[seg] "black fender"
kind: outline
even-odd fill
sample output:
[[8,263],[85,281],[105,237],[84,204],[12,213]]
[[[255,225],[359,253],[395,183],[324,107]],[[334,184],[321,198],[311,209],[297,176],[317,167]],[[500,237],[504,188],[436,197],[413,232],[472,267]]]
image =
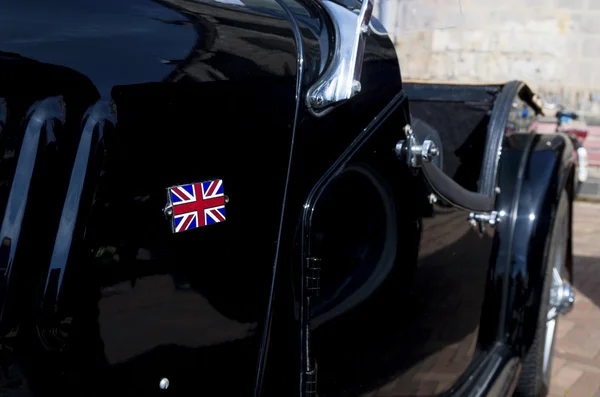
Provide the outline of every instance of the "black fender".
[[[501,158],[499,184],[501,190],[497,208],[506,212],[505,237],[500,246],[500,254],[505,260],[504,298],[506,310],[501,311],[503,318],[501,331],[504,342],[513,347],[519,355],[524,356],[533,340],[538,317],[550,236],[557,208],[562,193],[565,188],[572,200],[575,162],[572,141],[564,134],[519,134],[507,137]],[[572,280],[573,271],[570,234],[567,267]]]

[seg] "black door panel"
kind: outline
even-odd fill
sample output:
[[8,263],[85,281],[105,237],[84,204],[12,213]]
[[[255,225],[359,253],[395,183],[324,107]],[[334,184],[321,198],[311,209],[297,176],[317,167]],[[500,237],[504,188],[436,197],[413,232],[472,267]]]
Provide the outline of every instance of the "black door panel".
[[479,357],[483,347],[478,344],[479,327],[492,245],[492,233],[480,235],[468,222],[468,212],[440,201],[434,205],[429,202],[429,186],[421,172],[413,173],[395,157],[392,148],[402,136],[403,116],[399,108],[356,152],[338,171],[315,200],[310,232],[308,256],[321,259],[321,294],[311,302],[311,353],[318,370],[317,392],[322,396],[367,396],[376,391],[388,396],[437,396],[457,383]]

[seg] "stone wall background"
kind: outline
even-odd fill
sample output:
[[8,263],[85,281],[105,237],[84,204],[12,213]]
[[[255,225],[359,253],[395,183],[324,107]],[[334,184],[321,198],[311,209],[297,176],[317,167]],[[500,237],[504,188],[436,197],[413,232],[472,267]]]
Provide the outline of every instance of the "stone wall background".
[[515,79],[525,81],[547,100],[563,104],[589,117],[600,116],[600,0],[459,0],[377,0],[375,14],[387,29],[396,45],[404,79],[471,83],[484,82],[503,82]]

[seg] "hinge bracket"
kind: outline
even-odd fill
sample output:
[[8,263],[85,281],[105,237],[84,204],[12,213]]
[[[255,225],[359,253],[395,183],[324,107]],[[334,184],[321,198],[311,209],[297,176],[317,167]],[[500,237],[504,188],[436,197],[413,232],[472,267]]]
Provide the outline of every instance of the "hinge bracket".
[[420,143],[410,125],[407,125],[403,128],[406,138],[397,142],[394,151],[397,157],[401,160],[407,163],[410,168],[420,168],[424,162],[430,162],[441,153],[438,148],[432,140],[427,139]]
[[320,286],[321,259],[314,257],[307,258],[306,271],[305,284],[306,282],[306,291],[308,295],[312,297],[319,296]]
[[487,213],[470,213],[468,219],[470,224],[475,228],[481,233],[483,233],[485,229],[485,224],[487,224],[493,228],[499,223],[500,223],[505,214],[504,215],[504,211],[498,212],[494,211]]
[[312,365],[312,369],[306,371],[304,376],[305,378],[305,395],[308,396],[316,396],[317,390],[317,367]]

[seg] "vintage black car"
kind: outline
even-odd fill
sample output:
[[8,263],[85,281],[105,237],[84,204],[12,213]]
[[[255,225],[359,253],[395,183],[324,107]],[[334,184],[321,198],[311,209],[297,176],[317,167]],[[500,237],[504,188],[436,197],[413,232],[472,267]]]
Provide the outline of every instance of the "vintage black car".
[[372,17],[372,0],[24,0],[0,4],[0,204],[1,214],[0,358],[1,396],[318,396],[543,396],[548,390],[556,318],[573,305],[571,231],[574,164],[572,143],[563,133],[539,135],[531,127],[543,106],[527,84],[451,85],[402,81],[394,46],[381,24]]

